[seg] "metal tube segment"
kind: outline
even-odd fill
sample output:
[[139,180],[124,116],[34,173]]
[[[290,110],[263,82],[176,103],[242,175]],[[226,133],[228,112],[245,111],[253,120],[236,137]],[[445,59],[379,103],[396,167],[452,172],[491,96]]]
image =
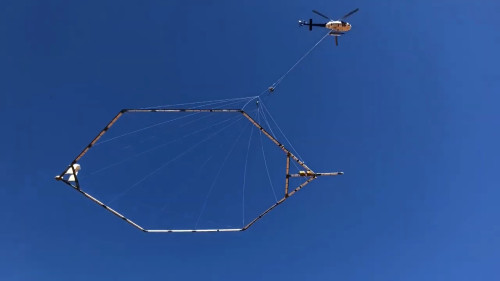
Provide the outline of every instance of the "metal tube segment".
[[142,231],[146,232],[146,229],[145,229],[131,220],[125,217],[125,216],[106,205],[94,197],[68,182],[69,181],[63,180],[62,181],[76,190],[86,197],[115,215],[116,216],[120,218],[136,228]]
[[145,230],[145,232],[152,233],[187,233],[192,232],[190,233],[199,232],[235,232],[242,231],[244,230],[240,228],[238,229],[193,229],[189,230],[187,229],[173,230],[175,229],[169,230]]
[[273,209],[284,202],[291,196],[301,189],[316,178],[317,177],[311,177],[299,186],[292,191],[292,192],[287,195],[289,196],[284,197],[277,202],[271,206],[257,217],[241,229],[243,231],[247,229],[263,217]]
[[288,197],[289,178],[290,177],[289,173],[290,163],[290,156],[291,155],[287,154],[286,168],[286,172],[285,187],[285,197]]
[[309,183],[314,180],[318,178],[316,177],[311,177],[306,180],[306,181],[296,188],[291,192],[289,193],[289,197],[296,193],[297,192]]
[[330,172],[328,173],[316,173],[315,176],[333,176],[342,175],[345,173],[341,172]]
[[88,151],[109,129],[124,113],[126,111],[122,110],[105,126],[105,128],[104,129],[100,131],[96,137],[88,144],[72,162],[65,171],[63,171],[60,175],[60,177],[63,177],[66,172],[69,168],[71,165],[71,167],[81,159]]
[[308,177],[313,176],[311,177],[328,176],[333,176],[341,175],[345,174],[342,172],[338,172],[320,173],[315,173],[311,171],[302,171],[298,174],[290,174],[289,177]]
[[122,110],[123,112],[138,113],[156,113],[154,112],[163,113],[170,113],[189,112],[215,112],[236,113],[240,113],[244,111],[240,109],[167,109],[159,108],[157,109],[126,109]]

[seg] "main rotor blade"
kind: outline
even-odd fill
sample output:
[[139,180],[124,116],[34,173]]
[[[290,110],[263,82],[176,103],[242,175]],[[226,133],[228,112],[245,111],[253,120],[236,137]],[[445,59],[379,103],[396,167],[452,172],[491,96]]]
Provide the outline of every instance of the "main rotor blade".
[[356,8],[356,9],[348,13],[341,18],[339,19],[342,20],[350,16],[355,13],[360,9],[358,8]]
[[332,20],[332,19],[325,15],[315,10],[312,10],[312,12],[317,14],[318,15],[327,19]]

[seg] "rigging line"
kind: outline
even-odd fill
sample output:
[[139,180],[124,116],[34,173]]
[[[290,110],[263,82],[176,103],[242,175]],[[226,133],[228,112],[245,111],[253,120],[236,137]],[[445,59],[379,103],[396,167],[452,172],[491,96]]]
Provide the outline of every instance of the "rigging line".
[[[201,120],[210,117],[215,115],[213,115],[209,114],[191,121],[188,122],[182,125],[180,125],[180,127],[184,127],[190,124]],[[239,101],[234,102],[220,105],[218,106],[225,108],[223,107],[228,108],[228,106],[237,103],[239,103]],[[202,112],[196,112],[199,113],[204,113]]]
[[[263,91],[258,95],[249,100],[242,108],[243,111],[247,105],[252,101],[256,99],[262,100],[261,99],[260,97],[266,93],[269,92],[269,88]],[[265,98],[268,96],[264,97]]]
[[260,97],[265,94],[265,93],[269,91],[269,88],[263,91],[258,95],[251,99],[246,103],[245,104],[242,108],[243,111],[247,105],[252,101],[256,99],[260,100]]
[[132,131],[119,135],[103,141],[96,143],[95,146],[103,144],[120,138],[133,134],[143,131],[153,128],[157,126],[163,125],[168,123],[186,118],[192,116],[193,116],[200,112],[195,112],[197,113],[194,113],[183,116],[176,118],[170,120],[164,121],[154,124]]
[[[228,121],[234,118],[234,117],[235,116],[231,117],[213,124],[201,129],[199,129],[172,140],[170,140],[154,147],[145,150],[141,152],[137,153],[122,160],[108,165],[95,171],[91,172],[90,172],[88,176],[91,176],[104,171],[115,166],[122,164],[130,160],[139,156],[156,150],[169,144],[173,143],[190,136],[209,129],[215,126],[219,125]],[[81,177],[79,178],[83,178],[85,177]]]
[[[221,100],[213,103],[215,104],[227,102],[233,102],[230,104],[234,104],[239,102],[243,102],[248,99],[252,99],[255,97],[253,96],[248,96],[250,97],[239,98],[235,98],[223,100]],[[195,108],[202,107],[202,105],[197,107]],[[204,106],[211,105],[209,104],[208,104]]]
[[222,107],[227,107],[227,106],[239,103],[243,102],[241,101],[235,101],[230,103],[219,105],[217,106],[221,107],[224,106]]
[[297,157],[302,161],[303,161],[302,158],[295,148],[293,146],[281,129],[274,119],[269,111],[266,106],[262,103],[262,106],[263,108],[267,113],[271,119],[274,124],[275,124],[279,131],[283,136],[290,146],[293,151],[295,152]]
[[[264,111],[264,109],[259,109],[262,111],[262,115],[265,123],[266,121],[267,125],[267,128],[268,126],[269,130],[275,139],[279,139],[274,133],[271,126],[268,121]],[[301,169],[296,162],[297,161],[292,161],[292,163],[298,171],[299,170]],[[295,153],[297,152],[293,151],[291,151]],[[259,99],[261,100],[260,97]]]
[[[269,123],[265,114],[264,109],[262,109],[259,105],[259,110],[263,111],[262,112],[262,114],[264,121],[265,122],[266,122],[268,129],[269,127],[269,131],[270,131],[272,136],[276,139],[278,139],[278,138],[272,129],[272,128]],[[261,104],[263,105],[262,101]]]
[[[252,97],[245,97],[247,98],[242,98],[230,99],[222,100],[210,103],[204,104],[194,107],[190,107],[190,109],[196,109],[202,107],[219,104],[218,106],[227,106],[233,104],[240,103],[247,99],[254,98]],[[226,102],[232,102],[228,104],[219,105],[222,104],[220,103],[225,103]]]
[[[276,202],[278,201],[272,180],[270,174],[268,167],[267,161],[266,157],[262,140],[262,131],[259,130],[259,136],[262,153],[268,179]],[[260,124],[260,114],[257,114],[258,123]]]
[[[128,132],[118,136],[113,137],[109,139],[96,143],[95,146],[103,144],[123,137],[143,131],[162,125],[175,121],[179,120],[196,115],[201,113],[203,112],[196,112],[188,115],[161,122],[144,127],[143,128]],[[239,102],[241,101],[235,101],[237,102],[227,103],[229,104],[224,104],[224,106],[228,106]],[[206,106],[215,104],[216,103],[211,103],[213,104],[201,105]],[[195,107],[191,108],[192,110],[202,106]],[[223,103],[221,102],[216,102],[219,103]]]
[[262,92],[259,96],[259,98],[260,102],[264,102],[266,99],[270,97],[270,94],[266,95],[263,94],[268,93],[269,93],[269,89],[266,89],[266,90]]
[[195,102],[187,103],[181,103],[177,104],[165,105],[156,106],[141,108],[142,109],[151,109],[165,107],[176,106],[191,105],[203,103],[222,102],[227,101],[238,100],[242,100],[247,99],[254,98],[254,96],[247,96],[249,97],[236,98],[232,98],[215,100],[211,100]]
[[253,128],[251,128],[250,135],[248,143],[245,161],[243,177],[242,199],[242,217],[243,227],[245,224],[245,219],[244,221],[245,215],[245,197],[246,177],[247,173],[248,157],[249,155],[251,142],[253,134]]
[[272,86],[272,88],[276,88],[278,85],[299,63],[315,49],[329,34],[329,32],[328,32],[310,49],[295,63],[292,67],[275,82]]
[[[267,126],[269,129],[271,133],[275,139],[278,139],[276,135],[275,135],[269,122],[268,121],[265,113],[264,110],[265,109],[267,110],[266,106],[265,108],[263,102],[261,102],[263,108],[259,109],[262,111],[262,115],[264,120],[265,123],[266,121]],[[297,161],[292,161],[293,165],[295,166],[297,170],[300,170],[300,168],[296,162]],[[295,149],[291,145],[292,151],[292,152],[298,155],[298,154]],[[286,135],[285,138],[286,140]]]
[[[236,98],[232,98],[215,100],[199,101],[200,102],[183,103],[167,105],[163,105],[151,107],[147,107],[143,109],[151,109],[164,107],[181,106],[188,105],[192,105],[206,103],[211,103],[211,104],[215,103],[219,103],[227,101],[240,100],[244,100],[253,98],[253,96],[249,96],[249,97]],[[200,105],[203,106],[205,105]]]
[[234,124],[238,121],[245,117],[241,116],[234,121],[222,128],[210,135],[206,138],[195,144],[186,150],[185,150],[173,158],[172,158],[158,167],[158,168],[149,173],[148,174],[121,193],[111,200],[109,204],[110,204],[115,201],[119,198],[123,196],[137,186],[148,178],[156,173],[174,161],[182,157],[186,154],[194,149],[201,144],[207,141],[213,137]]
[[246,102],[242,108],[243,111],[247,105],[252,101],[258,98],[260,96],[256,96]]
[[215,178],[214,179],[205,198],[203,205],[194,227],[196,229],[198,225],[199,221],[203,214],[206,208],[207,203],[210,196],[221,173],[224,166],[235,147],[242,135],[245,130],[242,130],[235,141],[226,155],[223,161],[220,166]]

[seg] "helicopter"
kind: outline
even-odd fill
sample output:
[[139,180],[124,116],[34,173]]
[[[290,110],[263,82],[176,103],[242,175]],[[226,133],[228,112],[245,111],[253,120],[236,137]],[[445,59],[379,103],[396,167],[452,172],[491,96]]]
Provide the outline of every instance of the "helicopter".
[[338,37],[344,34],[351,29],[351,24],[343,20],[355,13],[359,10],[357,7],[356,9],[348,13],[339,19],[338,20],[334,20],[327,16],[313,9],[312,12],[320,16],[329,20],[327,23],[313,23],[311,18],[308,22],[303,20],[299,20],[299,26],[303,26],[305,25],[309,26],[309,30],[312,30],[313,26],[325,27],[326,28],[332,30],[329,34],[335,37],[336,46],[338,46]]

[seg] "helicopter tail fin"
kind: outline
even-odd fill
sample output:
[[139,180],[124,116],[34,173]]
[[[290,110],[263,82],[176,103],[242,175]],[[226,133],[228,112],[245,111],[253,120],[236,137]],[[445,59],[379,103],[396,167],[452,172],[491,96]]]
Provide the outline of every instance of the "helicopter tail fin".
[[327,24],[317,23],[313,24],[313,20],[311,19],[308,20],[310,21],[300,20],[298,22],[300,27],[301,26],[308,26],[309,30],[311,31],[313,27],[314,26],[325,27],[326,25]]

